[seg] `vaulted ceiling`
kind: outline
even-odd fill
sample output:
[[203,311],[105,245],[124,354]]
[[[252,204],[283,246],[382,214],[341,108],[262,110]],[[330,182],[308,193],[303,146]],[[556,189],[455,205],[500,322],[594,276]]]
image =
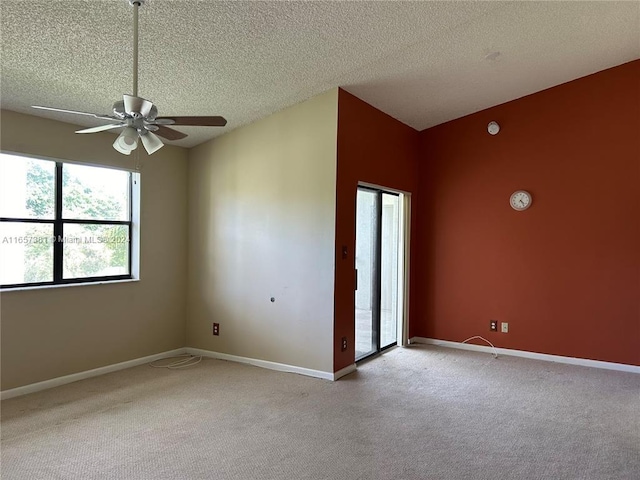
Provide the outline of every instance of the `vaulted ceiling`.
[[[298,1],[280,2],[147,0],[140,11],[140,95],[156,103],[161,115],[224,115],[229,122],[226,128],[180,127],[189,137],[174,144],[190,147],[332,88],[339,86],[408,125],[420,130],[613,66],[640,58],[640,2],[498,2]],[[2,37],[1,108],[88,126],[100,124],[94,120],[30,109],[34,104],[108,114],[113,103],[132,90],[132,9],[127,0],[2,0]]]

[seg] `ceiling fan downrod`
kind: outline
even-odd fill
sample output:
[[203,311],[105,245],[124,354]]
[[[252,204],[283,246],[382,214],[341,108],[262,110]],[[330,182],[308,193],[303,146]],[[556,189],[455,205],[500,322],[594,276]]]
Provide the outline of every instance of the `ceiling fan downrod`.
[[138,28],[138,14],[139,8],[143,5],[145,0],[129,0],[130,5],[134,8],[133,23],[133,96],[136,97],[138,96]]

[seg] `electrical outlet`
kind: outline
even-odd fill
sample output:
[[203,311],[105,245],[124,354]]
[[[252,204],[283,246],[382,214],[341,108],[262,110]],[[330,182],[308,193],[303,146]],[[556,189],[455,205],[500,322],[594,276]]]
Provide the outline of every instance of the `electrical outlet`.
[[346,337],[342,337],[341,344],[341,351],[343,352],[347,350],[347,337],[345,336]]
[[498,330],[498,321],[496,320],[490,320],[490,331],[497,332]]
[[213,332],[212,332],[214,336],[219,336],[219,323],[213,323]]
[[504,333],[508,333],[509,331],[509,324],[506,322],[502,322],[501,325],[501,332]]

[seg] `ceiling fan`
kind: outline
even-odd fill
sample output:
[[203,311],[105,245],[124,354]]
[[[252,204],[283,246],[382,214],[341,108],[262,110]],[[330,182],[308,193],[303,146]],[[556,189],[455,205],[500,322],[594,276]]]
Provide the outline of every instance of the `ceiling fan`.
[[112,146],[122,154],[128,155],[138,147],[138,137],[150,156],[164,145],[160,137],[170,140],[180,140],[188,135],[167,126],[169,125],[184,126],[216,126],[223,127],[227,123],[226,119],[220,116],[176,116],[158,117],[158,110],[152,102],[138,96],[138,8],[144,4],[145,0],[129,0],[130,5],[134,8],[133,25],[133,95],[123,94],[123,100],[113,103],[113,115],[105,115],[34,105],[33,108],[71,114],[88,116],[109,122],[108,124],[76,131],[75,133],[93,133],[120,128],[124,129]]

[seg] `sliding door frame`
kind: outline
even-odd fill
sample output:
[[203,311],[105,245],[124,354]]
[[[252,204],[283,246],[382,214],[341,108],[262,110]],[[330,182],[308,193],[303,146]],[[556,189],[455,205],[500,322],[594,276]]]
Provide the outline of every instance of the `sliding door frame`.
[[[379,192],[377,199],[378,206],[377,211],[377,221],[379,226],[376,233],[376,245],[375,250],[377,269],[381,268],[382,204],[381,206],[382,192],[399,196],[399,239],[398,266],[397,283],[398,287],[397,316],[397,325],[396,346],[408,346],[409,304],[410,252],[411,224],[411,193],[404,191],[366,182],[358,182],[357,188]],[[380,320],[381,282],[378,270],[377,272],[375,300],[373,316],[379,331]],[[377,354],[380,350],[380,332],[376,331],[376,338]],[[393,343],[384,349],[394,346]],[[355,308],[354,310],[354,322],[355,320]]]

